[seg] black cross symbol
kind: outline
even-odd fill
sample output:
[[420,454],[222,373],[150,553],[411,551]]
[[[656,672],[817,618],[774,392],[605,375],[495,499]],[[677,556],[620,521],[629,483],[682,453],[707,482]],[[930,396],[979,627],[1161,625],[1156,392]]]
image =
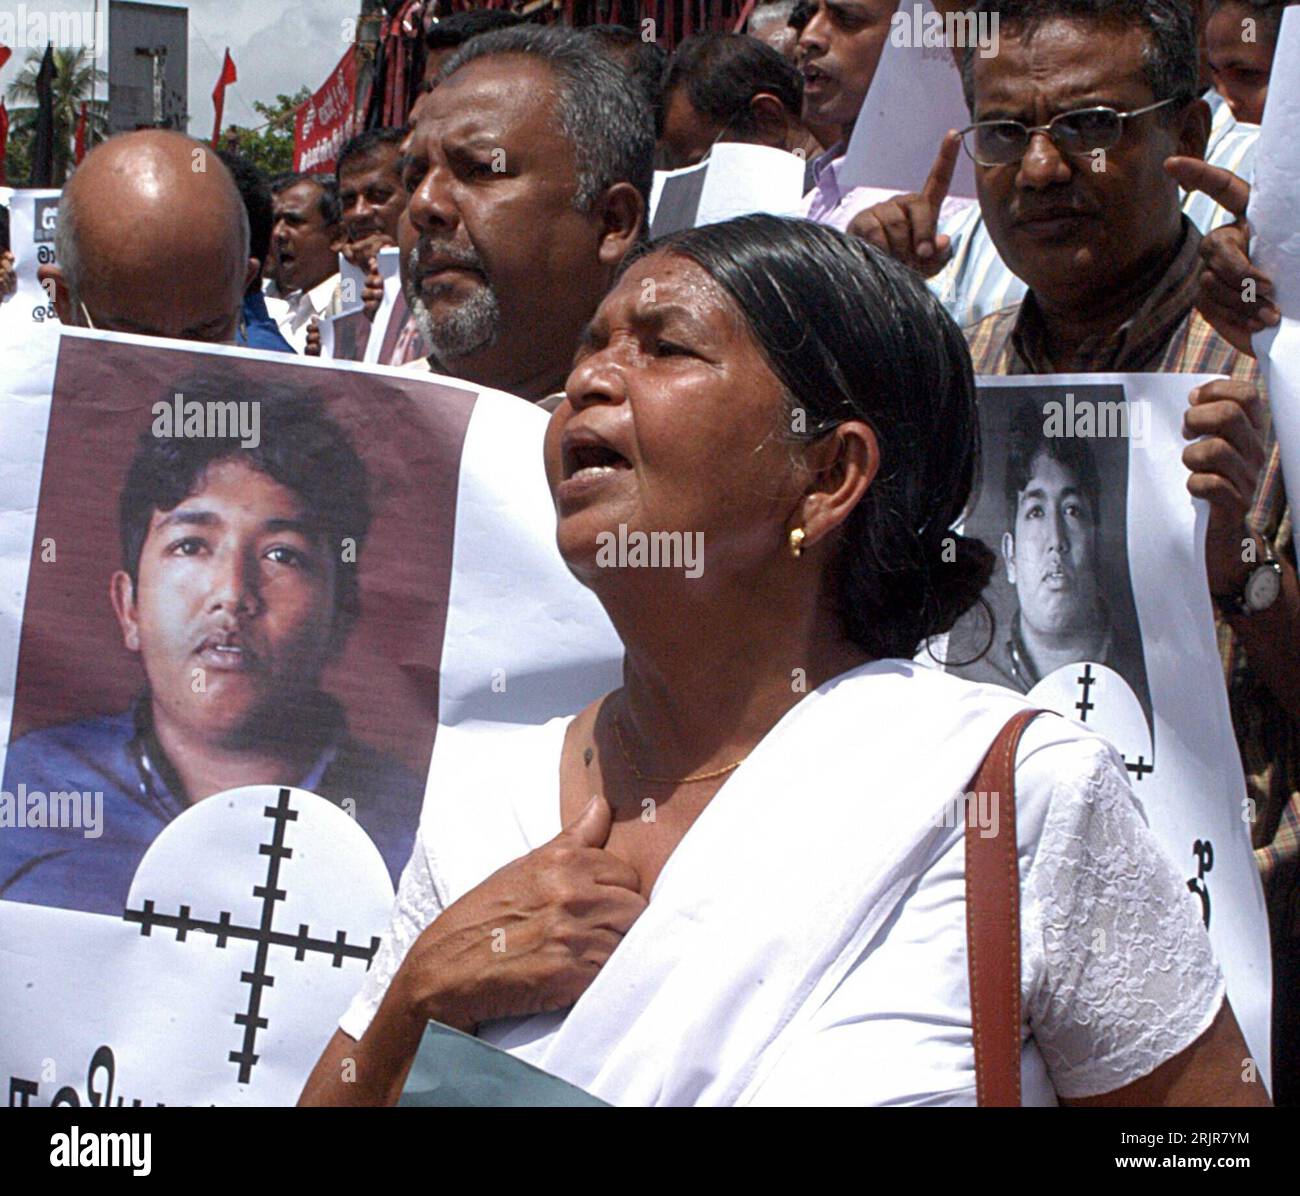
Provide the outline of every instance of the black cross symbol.
[[1142,779],[1144,774],[1151,774],[1154,770],[1154,765],[1146,763],[1143,755],[1140,754],[1136,762],[1129,762],[1125,757],[1125,765],[1127,770],[1135,774],[1139,783]]
[[142,910],[125,909],[124,921],[140,923],[142,935],[148,937],[155,926],[175,930],[178,943],[184,941],[191,930],[215,935],[217,948],[225,948],[230,940],[246,940],[257,944],[252,968],[241,972],[241,981],[249,985],[249,1001],[245,1012],[234,1014],[234,1022],[244,1028],[241,1050],[229,1052],[229,1061],[239,1065],[239,1083],[249,1083],[252,1068],[260,1060],[254,1049],[257,1030],[266,1028],[269,1020],[260,1013],[263,990],[274,985],[274,977],[266,970],[271,947],[293,947],[295,961],[303,961],[308,952],[332,955],[334,968],[341,967],[345,958],[363,959],[368,967],[380,941],[373,936],[368,947],[348,943],[344,931],[336,932],[333,939],[311,937],[308,924],[300,924],[295,935],[273,928],[276,903],[287,895],[278,884],[281,860],[291,858],[294,851],[283,843],[288,822],[297,821],[298,813],[289,807],[290,790],[281,788],[276,807],[264,807],[264,813],[275,823],[271,842],[260,845],[259,853],[269,857],[265,882],[253,887],[253,895],[262,900],[259,926],[234,924],[228,911],[222,911],[217,921],[192,917],[189,905],[181,905],[177,915],[158,914],[151,899],[144,902]]
[[1076,679],[1083,689],[1081,700],[1076,705],[1076,709],[1081,712],[1081,722],[1086,722],[1088,711],[1095,709],[1095,703],[1091,701],[1089,696],[1091,687],[1096,682],[1096,678],[1091,674],[1091,664],[1085,664],[1084,674]]

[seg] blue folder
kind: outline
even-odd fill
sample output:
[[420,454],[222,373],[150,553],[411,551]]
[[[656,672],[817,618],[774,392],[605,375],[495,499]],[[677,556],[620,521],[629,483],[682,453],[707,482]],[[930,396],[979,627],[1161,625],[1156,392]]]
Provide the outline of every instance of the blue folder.
[[575,1086],[464,1033],[431,1021],[428,1025],[399,1102],[399,1107],[610,1107],[602,1101]]

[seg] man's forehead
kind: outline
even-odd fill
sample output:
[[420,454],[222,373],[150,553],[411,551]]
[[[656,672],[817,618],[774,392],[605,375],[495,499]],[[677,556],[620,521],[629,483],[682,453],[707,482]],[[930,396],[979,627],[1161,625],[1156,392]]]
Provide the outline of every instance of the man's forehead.
[[322,185],[310,180],[303,180],[285,188],[272,197],[275,210],[297,210],[315,206],[322,193]]
[[554,73],[546,63],[527,55],[510,53],[492,55],[471,61],[457,70],[430,93],[424,102],[411,140],[416,151],[427,138],[451,134],[470,135],[477,133],[504,135],[525,124],[554,136]]
[[[1152,92],[1144,67],[1148,41],[1141,27],[1055,18],[1032,25],[1003,31],[999,53],[989,58],[974,56],[974,87],[976,107],[981,111],[995,107],[1031,103],[1042,95],[1054,108],[1068,108],[1072,99],[1138,94],[1133,98],[1147,98]],[[1105,51],[1099,50],[1098,39],[1105,39]]]
[[1079,484],[1077,471],[1073,465],[1053,456],[1044,448],[1037,452],[1031,464],[1030,477],[1021,493],[1026,494],[1036,491],[1077,489]]
[[872,15],[891,15],[897,6],[895,0],[806,0],[806,7],[810,16],[823,9],[829,9],[853,16],[864,17]]
[[364,155],[350,158],[344,170],[340,172],[338,181],[341,188],[358,186],[374,176],[390,174],[397,178],[404,141],[401,145],[394,143],[386,143],[375,146]]
[[169,513],[155,510],[153,521],[155,526],[168,516],[183,511],[246,512],[255,518],[274,519],[301,519],[305,514],[305,503],[297,492],[254,465],[234,456],[213,461],[200,472],[186,496]]

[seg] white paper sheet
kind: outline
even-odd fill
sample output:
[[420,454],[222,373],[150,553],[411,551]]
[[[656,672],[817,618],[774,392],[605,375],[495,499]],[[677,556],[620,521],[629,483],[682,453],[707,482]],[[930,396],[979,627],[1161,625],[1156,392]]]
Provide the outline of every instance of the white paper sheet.
[[378,362],[401,286],[400,273],[400,250],[396,247],[386,247],[378,253],[378,266],[383,282],[383,297],[373,322],[372,332],[367,342],[365,362],[373,364]]
[[1253,231],[1252,258],[1273,281],[1282,324],[1255,336],[1253,345],[1264,372],[1288,495],[1300,492],[1300,136],[1300,69],[1300,9],[1291,7],[1284,14],[1257,150],[1254,181],[1248,215]]
[[[876,73],[855,125],[839,175],[841,190],[863,186],[906,192],[918,191],[928,176],[943,137],[950,129],[966,127],[970,122],[953,53],[945,46],[914,44],[926,19],[935,15],[931,3],[902,0]],[[975,196],[973,165],[967,154],[960,154],[950,191],[952,197]]]
[[794,215],[799,212],[806,164],[802,157],[771,147],[719,141],[702,163],[670,172],[656,171],[651,198],[650,235],[656,236],[759,212],[777,215]]

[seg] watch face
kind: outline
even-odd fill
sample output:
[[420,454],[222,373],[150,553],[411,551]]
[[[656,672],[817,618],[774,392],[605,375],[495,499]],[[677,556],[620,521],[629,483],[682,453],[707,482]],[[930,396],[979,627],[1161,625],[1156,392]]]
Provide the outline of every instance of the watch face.
[[1255,570],[1247,582],[1244,597],[1245,606],[1249,611],[1256,612],[1268,609],[1276,600],[1280,592],[1281,579],[1277,568],[1266,565]]

